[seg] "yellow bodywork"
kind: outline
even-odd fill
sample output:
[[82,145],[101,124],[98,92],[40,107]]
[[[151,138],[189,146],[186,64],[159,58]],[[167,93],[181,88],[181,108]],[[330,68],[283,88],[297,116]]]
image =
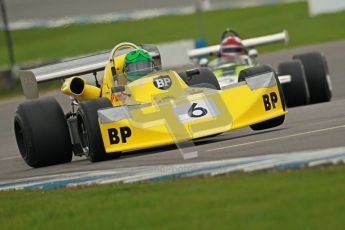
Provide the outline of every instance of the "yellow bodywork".
[[[277,85],[269,88],[260,88],[252,90],[244,83],[240,84],[236,87],[222,90],[217,90],[201,88],[190,88],[185,83],[174,71],[163,71],[143,78],[131,83],[126,86],[124,93],[131,96],[126,99],[124,105],[131,105],[142,104],[140,108],[131,108],[131,106],[126,106],[129,117],[111,122],[103,123],[99,121],[105,149],[109,153],[146,148],[174,143],[207,136],[251,125],[286,114],[282,103]],[[209,113],[210,116],[200,117],[193,119],[179,119],[180,114],[176,112],[176,108],[180,107],[185,110],[185,116],[193,104],[201,105],[209,111],[215,108],[218,112]],[[153,83],[154,79],[162,75],[169,76],[172,82],[171,87],[167,90],[162,90],[155,87]],[[269,95],[273,93],[279,98],[271,109],[266,111],[263,99],[263,95]],[[121,102],[112,100],[113,104],[121,104]]]
[[[108,63],[105,67],[101,88],[85,87],[83,92],[77,95],[70,91],[72,79],[67,79],[62,88],[63,92],[73,96],[78,100],[89,100],[100,96],[109,99],[114,107],[104,110],[114,110],[113,120],[102,121],[99,117],[99,124],[106,153],[118,152],[159,146],[211,135],[247,126],[281,116],[286,113],[277,84],[267,87],[252,89],[244,82],[232,85],[231,88],[220,90],[188,87],[175,71],[159,71],[135,81],[128,83],[123,74],[123,65],[124,55],[120,55]],[[169,78],[171,82],[167,89],[161,89],[153,83],[160,78]],[[119,117],[116,109],[121,107],[127,112],[125,117]],[[113,88],[123,86],[121,90],[117,91]],[[115,81],[113,74],[115,70],[116,74]]]
[[[100,97],[101,93],[101,89],[95,86],[87,84],[86,83],[84,79],[79,77],[72,77],[65,80],[61,88],[61,91],[66,94],[69,95],[73,96],[76,100],[80,101],[85,100],[89,100],[94,99]],[[74,87],[73,86],[73,85],[79,85]]]

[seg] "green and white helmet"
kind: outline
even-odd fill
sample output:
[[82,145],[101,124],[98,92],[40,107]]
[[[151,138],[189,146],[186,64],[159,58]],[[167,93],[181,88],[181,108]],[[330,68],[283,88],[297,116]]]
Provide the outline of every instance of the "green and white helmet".
[[140,49],[136,49],[126,54],[124,64],[124,71],[125,75],[129,82],[130,81],[134,81],[142,77],[147,75],[151,72],[153,71],[153,61],[151,56],[146,50]]

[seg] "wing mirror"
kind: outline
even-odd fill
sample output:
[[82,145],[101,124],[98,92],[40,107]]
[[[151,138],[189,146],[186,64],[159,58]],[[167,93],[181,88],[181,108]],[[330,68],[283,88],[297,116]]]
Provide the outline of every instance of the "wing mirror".
[[199,62],[199,65],[202,67],[207,67],[209,63],[208,59],[206,58],[201,58]]
[[191,69],[186,71],[186,75],[189,77],[193,77],[192,76],[200,74],[200,70],[197,68],[193,69]]
[[255,49],[250,49],[248,52],[248,56],[252,58],[257,58],[258,56],[258,51]]

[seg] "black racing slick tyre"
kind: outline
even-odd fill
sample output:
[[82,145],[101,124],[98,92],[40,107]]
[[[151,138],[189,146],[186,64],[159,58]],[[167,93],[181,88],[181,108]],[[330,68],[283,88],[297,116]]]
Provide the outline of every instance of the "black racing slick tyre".
[[65,116],[61,108],[56,99],[52,97],[48,97],[25,102],[18,106],[14,118],[14,130],[17,143],[21,156],[28,165],[35,168],[40,167],[57,164],[70,162],[72,158],[72,147],[68,127]]
[[309,104],[310,98],[309,90],[305,75],[303,66],[301,60],[293,60],[291,61],[283,62],[278,65],[278,72],[279,76],[287,75],[291,75],[291,81],[283,84],[281,84],[287,106],[290,107],[300,106]]
[[[255,67],[249,68],[241,71],[239,75],[239,82],[243,81],[247,78],[253,77],[262,74],[273,72],[277,82],[280,94],[283,107],[285,110],[285,102],[281,87],[278,79],[274,70],[274,69],[269,66],[265,65],[261,65]],[[251,129],[256,131],[261,130],[272,128],[280,125],[283,124],[283,123],[285,119],[285,115],[284,115],[265,121],[251,125],[250,126]]]
[[179,72],[178,74],[187,85],[193,87],[209,88],[214,89],[220,90],[220,86],[218,81],[216,77],[212,71],[208,68],[202,67],[198,69],[195,69],[196,73],[190,76],[185,72]]
[[114,155],[118,156],[120,154],[106,154],[101,133],[98,120],[98,116],[97,111],[100,109],[110,107],[112,106],[111,102],[105,98],[100,98],[92,100],[79,103],[79,107],[77,113],[77,117],[78,131],[81,142],[82,147],[87,150],[88,154],[87,155],[88,159],[92,162],[96,162],[114,158]]
[[326,58],[322,54],[318,52],[311,52],[309,53],[301,54],[293,56],[293,59],[297,59],[301,61],[304,67],[305,74],[310,94],[310,103],[318,103],[330,101],[332,96],[331,82],[330,80],[328,67]]

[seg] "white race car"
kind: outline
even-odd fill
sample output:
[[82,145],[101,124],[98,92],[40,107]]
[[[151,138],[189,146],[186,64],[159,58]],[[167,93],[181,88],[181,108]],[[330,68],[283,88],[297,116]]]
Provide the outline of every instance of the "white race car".
[[[254,47],[279,42],[288,42],[288,32],[284,31],[280,33],[242,40],[237,32],[231,29],[228,29],[223,32],[220,44],[203,48],[195,49],[188,52],[190,59],[199,65],[210,67],[215,74],[221,87],[224,87],[241,81],[240,71],[258,65],[257,59],[258,53]],[[311,52],[293,56],[293,60],[280,63],[277,69],[278,77],[282,87],[287,105],[290,107],[330,101],[332,96],[332,88],[327,63],[325,56],[318,52]]]

